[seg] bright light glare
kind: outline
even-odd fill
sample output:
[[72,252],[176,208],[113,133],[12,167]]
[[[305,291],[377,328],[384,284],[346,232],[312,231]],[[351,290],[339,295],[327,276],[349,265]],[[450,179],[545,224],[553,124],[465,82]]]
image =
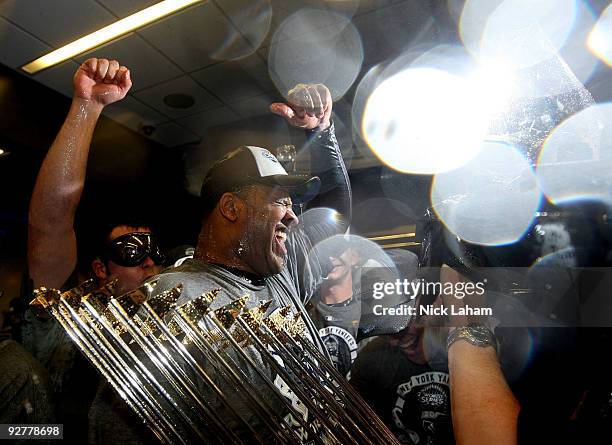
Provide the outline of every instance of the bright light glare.
[[471,243],[490,246],[509,244],[521,239],[529,228],[540,205],[541,194],[536,177],[527,161],[515,147],[503,143],[486,142],[478,155],[462,168],[435,176],[431,190],[431,202],[436,213],[449,230],[462,239]]
[[586,199],[611,202],[612,192],[612,103],[595,105],[585,109],[567,119],[554,129],[545,141],[538,160],[537,172],[544,192],[553,203],[557,204]]
[[494,63],[500,61],[517,69],[528,67],[546,60],[557,53],[564,45],[572,29],[576,13],[576,0],[540,0],[536,2],[532,0],[466,0],[460,20],[460,35],[465,45],[479,60]]
[[405,70],[383,81],[375,90],[367,101],[362,124],[362,132],[370,148],[383,163],[396,170],[407,173],[432,174],[450,170],[465,164],[478,153],[488,125],[488,117],[482,101],[469,82],[443,71],[429,68],[418,68]]
[[471,83],[471,91],[477,91],[481,99],[481,103],[485,106],[488,113],[497,113],[505,110],[510,101],[518,95],[518,88],[515,80],[510,70],[506,70],[500,67],[491,67],[483,66],[471,73],[467,80]]
[[588,43],[589,49],[600,59],[608,65],[612,66],[612,5],[610,5],[604,11],[589,36]]
[[32,74],[54,65],[106,43],[146,25],[176,12],[197,3],[203,2],[205,0],[165,0],[151,6],[78,39],[39,58],[29,63],[22,67],[25,72]]

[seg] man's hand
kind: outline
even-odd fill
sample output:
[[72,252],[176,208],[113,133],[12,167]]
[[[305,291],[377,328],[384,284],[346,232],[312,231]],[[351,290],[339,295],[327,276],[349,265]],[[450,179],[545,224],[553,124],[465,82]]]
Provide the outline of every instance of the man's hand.
[[324,84],[299,84],[289,91],[287,104],[281,103],[274,103],[270,105],[270,111],[275,114],[285,117],[289,124],[295,127],[310,130],[314,129],[325,130],[330,126],[330,122],[332,109],[332,98],[329,90]]
[[114,60],[101,59],[91,58],[84,62],[79,68],[75,74],[73,82],[74,86],[74,97],[85,100],[102,107],[120,100],[125,97],[132,85],[129,70],[124,66],[120,66],[118,62]]

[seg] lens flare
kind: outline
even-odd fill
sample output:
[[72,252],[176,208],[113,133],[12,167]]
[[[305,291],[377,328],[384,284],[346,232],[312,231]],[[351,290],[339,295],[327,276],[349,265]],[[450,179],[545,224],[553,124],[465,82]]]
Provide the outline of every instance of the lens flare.
[[[396,276],[398,272],[395,263],[383,250],[378,244],[365,238],[355,235],[336,235],[322,240],[316,244],[308,254],[308,260],[311,265],[320,265],[324,278],[335,268],[339,266],[345,268],[344,272],[353,274],[353,280],[360,280],[360,272],[362,268],[387,268],[389,276]],[[305,271],[305,273],[311,273],[311,271]]]
[[416,68],[403,71],[383,81],[368,98],[362,124],[362,131],[369,146],[380,161],[394,169],[405,173],[430,174],[447,171],[465,164],[477,154],[487,130],[488,120],[486,109],[471,84],[460,77],[441,70],[426,68]]
[[364,75],[356,89],[351,110],[352,124],[352,131],[356,146],[362,156],[366,158],[376,159],[365,143],[365,137],[362,133],[362,123],[366,105],[368,99],[375,89],[382,81],[382,74],[384,70],[384,65],[380,64],[373,67]]
[[608,65],[612,67],[612,5],[609,5],[601,15],[595,26],[591,32],[588,39],[588,47],[597,57]]
[[579,112],[564,121],[551,132],[541,150],[537,165],[537,173],[544,193],[555,204],[567,203],[578,200],[594,200],[610,203],[612,194],[612,123],[612,103],[594,105]]
[[[563,48],[560,50],[559,57],[563,59],[579,81],[584,84],[588,83],[594,72],[598,64],[598,59],[590,50],[588,43],[590,34],[596,23],[596,17],[592,10],[583,2],[579,1],[577,4],[576,16],[572,33],[568,36],[567,41]],[[612,37],[612,32],[607,34]]]
[[509,244],[521,239],[530,226],[541,201],[541,194],[537,179],[528,162],[515,147],[499,142],[486,142],[478,155],[462,168],[435,176],[431,190],[431,202],[437,215],[450,231],[460,238],[471,243],[491,246]]
[[269,73],[279,91],[285,94],[298,83],[323,83],[329,88],[334,99],[342,97],[353,83],[360,71],[363,60],[363,49],[359,33],[347,17],[333,12],[313,9],[303,9],[288,17],[279,27],[273,37],[268,59]]
[[555,55],[565,44],[573,28],[576,12],[576,0],[543,0],[536,2],[529,0],[466,0],[460,19],[460,35],[465,46],[480,60],[493,65],[501,64],[512,69],[525,68],[541,62]]
[[[231,34],[227,39],[224,45],[211,55],[218,60],[234,60],[246,57],[252,54],[261,46],[271,27],[273,10],[270,0],[235,0],[231,2],[217,2],[218,5],[237,32]],[[249,44],[240,44],[245,41]]]

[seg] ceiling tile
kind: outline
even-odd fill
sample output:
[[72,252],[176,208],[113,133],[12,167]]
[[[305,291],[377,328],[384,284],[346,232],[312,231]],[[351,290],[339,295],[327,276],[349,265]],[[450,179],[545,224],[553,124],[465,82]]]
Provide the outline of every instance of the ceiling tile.
[[[173,118],[178,118],[221,106],[220,102],[188,76],[184,76],[177,79],[172,80],[141,91],[136,92],[132,95],[162,113]],[[164,97],[170,94],[184,94],[192,97],[195,101],[194,105],[188,108],[180,109],[167,106],[164,102]]]
[[159,3],[160,0],[97,0],[97,2],[103,5],[110,10],[114,14],[118,17],[123,18],[148,7],[154,4]]
[[402,0],[347,0],[339,1],[319,0],[271,0],[275,11],[286,11],[289,13],[293,13],[304,8],[314,8],[322,10],[326,10],[343,14],[350,17],[356,12],[361,4],[371,4],[372,2],[385,3],[396,1],[404,1]]
[[102,47],[93,50],[78,57],[78,61],[83,62],[92,57],[115,59],[130,69],[131,76],[133,83],[133,91],[137,91],[168,80],[178,76],[182,74],[181,70],[161,55],[158,51],[136,34],[130,34],[130,35]]
[[49,44],[56,47],[61,46],[111,23],[117,19],[94,0],[55,0],[51,1],[29,0],[6,0],[0,3],[0,14]]
[[158,48],[185,70],[190,72],[223,60],[231,60],[248,55],[253,53],[254,49],[227,20],[214,3],[209,1],[199,6],[191,8],[184,13],[180,13],[146,28],[139,32],[144,37]]
[[76,62],[70,60],[48,69],[37,74],[31,77],[37,81],[55,90],[60,92],[69,97],[72,97],[73,91],[72,81],[75,73],[79,66]]
[[147,125],[154,126],[163,122],[168,121],[168,118],[157,112],[133,97],[128,95],[121,101],[110,105],[105,108],[104,113],[106,116],[127,127],[139,133],[144,134],[143,127]]
[[158,126],[157,126],[154,132],[151,136],[152,139],[168,147],[174,147],[190,143],[200,143],[201,138],[188,130],[173,122],[169,122]]
[[230,103],[261,95],[267,92],[275,91],[275,87],[269,77],[267,66],[257,54],[238,61],[225,62],[211,66],[195,72],[190,75],[210,91],[214,91],[217,96],[225,102]]
[[0,63],[16,69],[52,49],[43,43],[2,18],[0,18]]
[[248,42],[251,44],[254,49],[260,47],[268,36],[273,20],[273,10],[270,0],[216,0],[215,2],[228,19]]
[[232,122],[241,119],[235,112],[226,107],[220,107],[222,108],[217,108],[201,113],[179,119],[177,122],[186,128],[201,136],[205,136],[206,132],[208,128]]
[[[341,14],[349,18],[372,11],[381,9],[394,4],[410,1],[412,3],[416,2],[413,0],[345,0],[339,1],[319,0],[271,0],[275,11],[279,11],[280,15],[284,12],[290,14],[304,8],[312,8],[334,12]],[[418,2],[422,4],[427,2]]]

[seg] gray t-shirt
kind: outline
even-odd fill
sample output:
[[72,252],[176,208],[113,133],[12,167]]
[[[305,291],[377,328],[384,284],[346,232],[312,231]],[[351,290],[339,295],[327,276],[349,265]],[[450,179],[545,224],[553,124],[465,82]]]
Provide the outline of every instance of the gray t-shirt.
[[[308,330],[307,335],[325,355],[326,350],[313,323],[306,314],[303,301],[310,299],[321,280],[320,264],[307,256],[313,243],[326,234],[318,228],[316,233],[299,226],[288,237],[288,254],[285,268],[278,274],[263,278],[250,277],[238,271],[219,265],[211,264],[199,259],[189,259],[179,266],[166,270],[153,279],[157,281],[154,293],[157,294],[181,284],[182,291],[176,305],[181,305],[217,288],[221,289],[211,306],[212,311],[248,294],[250,297],[245,308],[251,309],[261,302],[271,300],[268,314],[288,305],[293,313],[301,311]],[[214,371],[214,367],[196,352],[192,351],[195,358],[200,361],[207,373],[226,395],[228,400],[241,416],[257,429],[263,428],[261,421],[245,401],[243,396]],[[274,393],[267,387],[255,370],[230,347],[226,351],[256,389],[258,394],[263,395],[273,409],[279,413],[283,412],[282,404]],[[212,402],[215,411],[235,432],[242,433],[240,425],[224,407],[206,383],[193,372],[190,376],[205,400]],[[253,344],[242,348],[259,368],[277,385],[283,384]],[[205,322],[208,329],[212,330],[217,329],[212,322]]]

